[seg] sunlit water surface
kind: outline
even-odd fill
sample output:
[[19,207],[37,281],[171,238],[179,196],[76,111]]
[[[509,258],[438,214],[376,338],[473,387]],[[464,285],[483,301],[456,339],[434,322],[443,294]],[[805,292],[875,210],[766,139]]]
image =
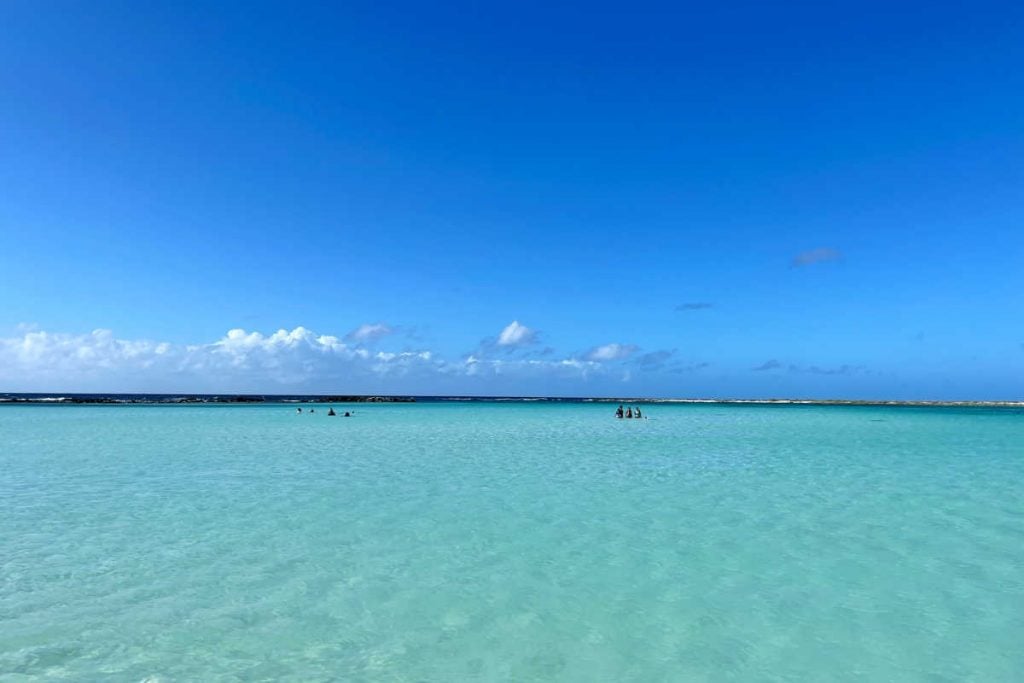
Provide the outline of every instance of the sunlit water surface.
[[105,680],[588,681],[1024,681],[1024,413],[1010,409],[691,406],[650,406],[650,420],[616,421],[608,404],[463,404],[357,405],[352,418],[295,413],[295,406],[0,406],[0,680]]

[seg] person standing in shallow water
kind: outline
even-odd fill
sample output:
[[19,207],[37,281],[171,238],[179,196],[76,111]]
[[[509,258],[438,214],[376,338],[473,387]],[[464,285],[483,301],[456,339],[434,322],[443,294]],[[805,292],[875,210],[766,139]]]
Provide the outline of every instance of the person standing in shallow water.
[[615,412],[615,417],[621,419],[623,418],[624,412],[623,406],[620,404]]
[[634,418],[638,419],[642,418],[641,412],[639,406],[635,409],[634,414]]
[[626,410],[625,417],[626,418],[628,419],[633,417],[632,407],[628,407]]

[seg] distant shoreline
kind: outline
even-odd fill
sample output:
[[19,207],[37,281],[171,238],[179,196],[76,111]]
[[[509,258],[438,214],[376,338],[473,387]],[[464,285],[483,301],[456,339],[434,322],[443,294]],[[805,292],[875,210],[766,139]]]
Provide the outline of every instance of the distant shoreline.
[[513,397],[491,396],[419,396],[397,395],[286,395],[264,394],[152,394],[0,393],[0,404],[65,404],[98,405],[153,404],[232,404],[236,405],[278,403],[443,403],[447,402],[516,403],[548,402],[555,403],[692,404],[729,405],[784,405],[950,407],[1024,407],[1024,401],[926,401],[774,398],[764,399],[723,398],[719,399],[697,398],[581,397]]

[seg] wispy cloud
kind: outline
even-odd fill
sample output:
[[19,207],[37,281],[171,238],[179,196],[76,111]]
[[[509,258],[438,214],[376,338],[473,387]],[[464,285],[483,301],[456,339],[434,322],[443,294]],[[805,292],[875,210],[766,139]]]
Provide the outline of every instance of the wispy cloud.
[[674,309],[681,312],[703,310],[712,308],[714,304],[706,302],[688,302],[679,304]]
[[345,335],[344,339],[349,342],[362,343],[371,343],[383,338],[394,333],[395,329],[386,323],[378,322],[379,323],[364,324],[351,331]]
[[663,368],[676,355],[676,349],[670,350],[661,350],[640,354],[633,359],[632,363],[641,368],[647,370],[657,370]]
[[849,375],[867,372],[865,366],[846,364],[833,367],[823,367],[816,365],[784,364],[775,359],[771,359],[755,367],[751,368],[752,371],[759,372],[784,369],[791,373],[801,373],[819,375]]
[[837,261],[842,259],[842,253],[834,248],[822,247],[800,252],[791,260],[791,267],[796,268],[824,262]]
[[699,371],[710,366],[709,362],[695,362],[685,363],[680,360],[677,349],[663,349],[642,353],[631,356],[625,363],[640,373],[658,373],[665,372],[675,374],[680,374]]
[[665,371],[674,374],[682,374],[693,373],[711,367],[711,363],[705,361],[703,362],[699,362],[681,365],[675,365],[666,367]]
[[866,372],[865,366],[843,364],[843,365],[835,367],[821,367],[813,365],[807,366],[790,365],[788,369],[792,372],[799,372],[820,375],[848,375]]
[[611,361],[625,359],[634,353],[640,348],[635,345],[629,344],[610,343],[605,345],[595,347],[588,351],[584,356],[587,360],[600,362],[601,361]]
[[518,320],[512,320],[500,333],[497,339],[497,345],[504,347],[520,347],[532,344],[537,341],[537,332],[534,330],[518,322]]
[[525,359],[530,358],[544,358],[553,356],[557,350],[550,346],[546,346],[542,348],[535,348],[521,352],[518,357]]

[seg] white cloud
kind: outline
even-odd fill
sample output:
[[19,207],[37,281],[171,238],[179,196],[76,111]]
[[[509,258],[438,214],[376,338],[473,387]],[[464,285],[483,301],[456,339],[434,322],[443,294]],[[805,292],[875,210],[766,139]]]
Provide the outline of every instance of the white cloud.
[[395,331],[393,327],[379,321],[378,323],[364,324],[348,333],[345,337],[345,341],[368,343],[376,341],[391,334]]
[[[26,330],[8,338],[0,338],[0,391],[188,393],[412,393],[430,394],[472,392],[543,393],[569,389],[573,382],[603,375],[602,358],[523,358],[489,359],[474,355],[462,361],[448,361],[429,349],[368,351],[331,335],[319,334],[301,326],[290,330],[281,329],[269,335],[235,328],[213,342],[186,344],[117,338],[109,329],[83,334],[54,333],[40,330]],[[521,343],[533,332],[515,322],[508,337]]]
[[536,341],[536,331],[514,320],[502,330],[498,338],[497,344],[500,346],[523,346],[531,344]]
[[269,335],[234,328],[212,343],[183,345],[166,342],[117,339],[109,329],[81,335],[32,331],[12,338],[0,338],[0,388],[9,391],[228,391],[311,390],[317,387],[327,390],[344,389],[347,384],[374,390],[375,378],[416,373],[432,374],[439,363],[428,350],[372,355],[365,349],[349,346],[333,335],[318,335],[301,326],[289,331],[283,329]]
[[610,361],[623,359],[629,356],[638,350],[637,346],[630,344],[625,344],[611,343],[605,345],[599,346],[592,349],[585,355],[586,359],[592,361]]
[[19,337],[0,339],[0,377],[11,374],[19,369],[38,368],[57,374],[85,367],[96,369],[120,367],[150,367],[154,356],[161,356],[167,352],[167,346],[147,341],[128,341],[115,339],[110,330],[98,329],[89,334],[79,335],[56,334],[43,331],[26,331]]

